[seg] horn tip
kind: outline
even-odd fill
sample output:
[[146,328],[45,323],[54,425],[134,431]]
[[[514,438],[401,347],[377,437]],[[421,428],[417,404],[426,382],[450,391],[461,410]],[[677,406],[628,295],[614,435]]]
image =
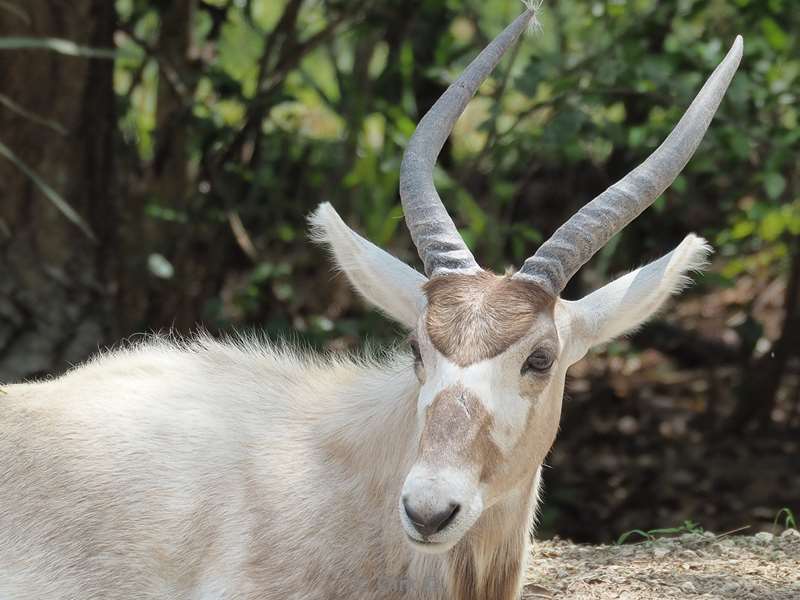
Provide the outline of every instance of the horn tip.
[[741,57],[743,50],[743,42],[744,44],[743,38],[741,34],[738,34],[735,39],[731,51],[739,57]]
[[724,64],[728,68],[732,68],[734,72],[739,66],[741,62],[743,54],[743,38],[739,33],[736,37],[730,49],[723,60],[720,64],[720,69]]

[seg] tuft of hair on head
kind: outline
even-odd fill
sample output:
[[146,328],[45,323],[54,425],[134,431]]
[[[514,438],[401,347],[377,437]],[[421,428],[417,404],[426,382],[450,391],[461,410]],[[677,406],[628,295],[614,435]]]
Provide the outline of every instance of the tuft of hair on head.
[[538,14],[545,0],[522,0],[523,5],[525,6],[527,10],[533,13],[533,17],[530,22],[527,32],[530,34],[538,33],[542,31],[542,25],[538,18]]

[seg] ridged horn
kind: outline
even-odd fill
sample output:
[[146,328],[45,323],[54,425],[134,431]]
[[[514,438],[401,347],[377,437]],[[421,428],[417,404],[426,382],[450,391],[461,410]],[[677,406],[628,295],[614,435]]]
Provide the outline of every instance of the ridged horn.
[[438,157],[457,120],[482,83],[494,69],[499,61],[535,17],[535,12],[531,7],[522,14],[485,48],[463,73],[444,93],[421,120],[404,153],[400,174],[400,194],[406,222],[413,241],[423,262],[425,272],[429,277],[448,272],[473,272],[480,269],[448,214],[434,185],[433,172]]

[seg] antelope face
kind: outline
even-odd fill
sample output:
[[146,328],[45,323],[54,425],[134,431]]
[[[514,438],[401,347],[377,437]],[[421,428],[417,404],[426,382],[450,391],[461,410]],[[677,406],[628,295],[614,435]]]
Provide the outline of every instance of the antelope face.
[[421,385],[417,406],[419,440],[416,461],[405,480],[400,497],[399,512],[403,528],[413,546],[427,552],[445,551],[458,542],[485,510],[512,490],[530,483],[554,439],[558,425],[564,376],[559,360],[561,347],[554,314],[555,299],[531,283],[498,276],[482,271],[475,275],[452,275],[432,280],[425,285],[427,305],[410,343],[415,355],[415,369]]
[[687,283],[686,273],[702,266],[710,249],[701,238],[690,235],[671,253],[612,282],[573,303],[558,298],[568,281],[608,240],[645,209],[672,183],[696,150],[740,63],[744,46],[739,36],[665,142],[632,172],[593,199],[566,222],[511,276],[498,277],[482,270],[459,235],[434,186],[433,169],[439,153],[459,115],[502,56],[535,17],[533,3],[477,57],[424,116],[405,150],[400,175],[400,195],[408,228],[424,266],[425,276],[351,231],[328,204],[322,204],[311,218],[315,238],[330,245],[338,264],[362,296],[411,331],[419,382],[416,461],[404,481],[398,505],[402,526],[410,542],[421,551],[445,551],[459,541],[485,510],[511,491],[529,486],[556,434],[566,369],[593,347],[640,325]]

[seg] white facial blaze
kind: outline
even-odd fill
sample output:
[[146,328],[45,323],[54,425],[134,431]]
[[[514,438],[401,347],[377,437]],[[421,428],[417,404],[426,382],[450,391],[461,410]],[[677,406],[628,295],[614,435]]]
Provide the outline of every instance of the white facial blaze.
[[426,358],[426,369],[427,377],[420,391],[418,405],[418,416],[422,430],[427,409],[439,393],[453,386],[461,386],[476,396],[487,413],[492,417],[494,425],[491,431],[492,439],[503,454],[508,456],[524,433],[531,402],[520,393],[520,370],[523,358],[519,359],[518,344],[498,356],[463,367],[456,364],[433,348]]

